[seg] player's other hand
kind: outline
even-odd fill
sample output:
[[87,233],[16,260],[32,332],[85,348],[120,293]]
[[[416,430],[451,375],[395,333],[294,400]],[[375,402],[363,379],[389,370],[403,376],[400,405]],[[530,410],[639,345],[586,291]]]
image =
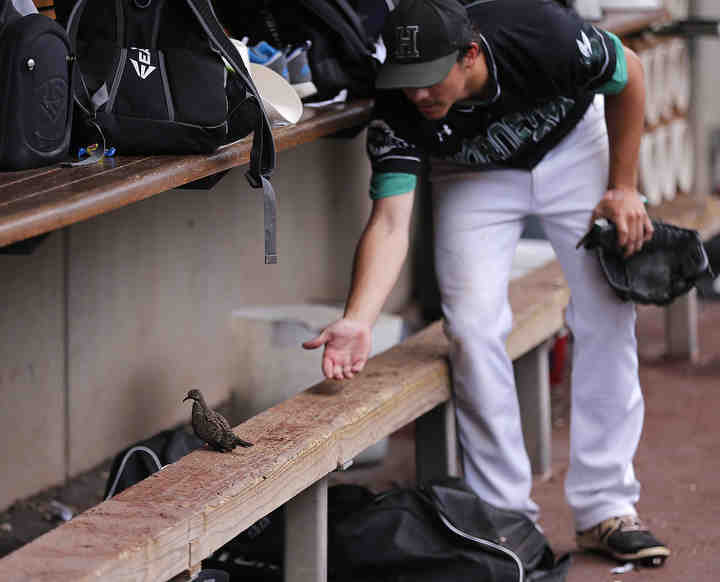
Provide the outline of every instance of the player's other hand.
[[302,344],[305,349],[315,349],[321,346],[325,346],[322,362],[322,369],[325,376],[329,379],[342,380],[351,378],[362,370],[367,360],[370,350],[371,340],[371,330],[369,325],[361,322],[345,318],[341,318],[328,326],[316,337]]

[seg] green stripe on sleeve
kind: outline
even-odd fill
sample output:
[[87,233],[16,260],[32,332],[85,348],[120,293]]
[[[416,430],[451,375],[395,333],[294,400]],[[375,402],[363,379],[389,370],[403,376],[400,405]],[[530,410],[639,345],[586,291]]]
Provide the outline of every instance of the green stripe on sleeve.
[[621,41],[615,34],[605,31],[608,36],[612,39],[615,46],[616,60],[616,67],[612,79],[597,89],[595,92],[612,95],[620,93],[625,87],[628,81],[628,76],[627,63],[624,48]]
[[382,172],[380,173],[373,173],[370,186],[370,198],[375,200],[386,197],[403,194],[413,191],[416,187],[417,183],[417,176],[413,174],[401,173]]

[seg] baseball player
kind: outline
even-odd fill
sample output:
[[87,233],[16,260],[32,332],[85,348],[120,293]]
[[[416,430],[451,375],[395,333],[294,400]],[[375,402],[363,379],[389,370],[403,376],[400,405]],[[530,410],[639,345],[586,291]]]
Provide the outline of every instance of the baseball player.
[[618,300],[603,279],[595,257],[575,246],[596,217],[614,220],[626,256],[638,251],[654,232],[636,185],[636,167],[644,120],[644,78],[639,60],[617,37],[583,21],[574,11],[554,0],[480,0],[462,5],[456,0],[402,0],[388,18],[383,35],[388,53],[376,83],[379,90],[366,141],[373,172],[370,188],[374,208],[357,247],[349,296],[343,317],[303,346],[309,349],[324,346],[323,371],[328,378],[349,379],[361,371],[369,354],[370,330],[398,276],[408,249],[408,234],[417,177],[425,160],[430,163],[435,231],[435,257],[446,333],[449,340],[464,477],[479,497],[494,506],[519,511],[536,520],[539,508],[531,499],[531,470],[523,439],[512,365],[504,345],[513,323],[507,293],[513,255],[527,215],[538,216],[562,266],[571,291],[566,320],[574,335],[570,462],[565,484],[566,497],[573,511],[579,548],[604,551],[619,560],[661,565],[670,552],[639,520],[635,507],[641,489],[632,465],[642,428],[644,407],[638,376],[634,305]]

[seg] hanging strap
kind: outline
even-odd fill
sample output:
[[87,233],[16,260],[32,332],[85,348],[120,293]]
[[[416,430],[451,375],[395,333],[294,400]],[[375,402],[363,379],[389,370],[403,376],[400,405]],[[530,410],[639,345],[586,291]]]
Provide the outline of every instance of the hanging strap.
[[276,166],[275,148],[270,123],[263,106],[261,97],[239,53],[222,28],[208,0],[185,0],[213,45],[227,61],[235,72],[241,77],[247,90],[257,102],[259,113],[253,137],[249,168],[246,177],[252,188],[263,188],[264,206],[265,264],[277,264],[276,235],[276,195],[268,178]]
[[72,80],[71,84],[73,97],[75,103],[85,115],[84,121],[98,136],[98,147],[86,158],[82,160],[62,163],[66,167],[74,167],[91,165],[96,163],[104,157],[106,149],[105,135],[95,119],[95,110],[79,66],[77,55],[77,39],[80,21],[86,7],[88,0],[79,0],[75,5],[68,19],[66,29],[73,54],[72,71]]

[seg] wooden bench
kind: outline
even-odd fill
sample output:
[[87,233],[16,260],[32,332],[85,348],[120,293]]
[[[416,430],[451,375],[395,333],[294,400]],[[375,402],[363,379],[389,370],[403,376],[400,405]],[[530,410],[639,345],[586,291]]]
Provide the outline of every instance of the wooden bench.
[[[419,478],[458,473],[446,339],[438,322],[393,348],[371,359],[362,375],[342,383],[328,381],[317,384],[294,397],[255,416],[238,427],[237,432],[255,443],[254,447],[223,455],[203,449],[196,451],[109,500],[94,507],[0,560],[0,577],[3,581],[100,580],[137,580],[161,582],[179,574],[197,572],[203,559],[262,517],[287,502],[286,581],[325,581],[326,556],[327,474],[348,465],[359,452],[417,418],[417,462]],[[535,409],[539,406],[547,418],[524,424],[530,443],[544,441],[549,425],[547,381],[547,339],[563,325],[562,312],[569,295],[557,263],[553,262],[511,282],[509,295],[516,323],[506,345],[516,367],[525,417],[538,418]]]

